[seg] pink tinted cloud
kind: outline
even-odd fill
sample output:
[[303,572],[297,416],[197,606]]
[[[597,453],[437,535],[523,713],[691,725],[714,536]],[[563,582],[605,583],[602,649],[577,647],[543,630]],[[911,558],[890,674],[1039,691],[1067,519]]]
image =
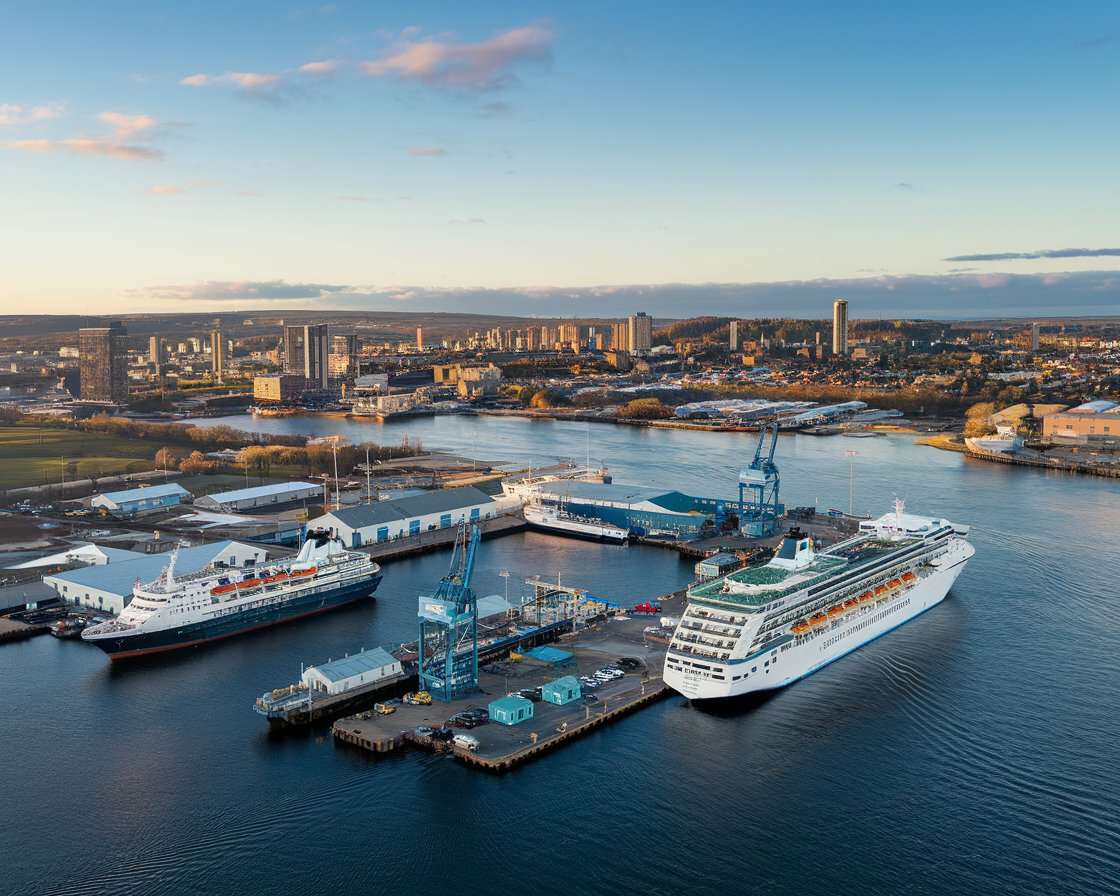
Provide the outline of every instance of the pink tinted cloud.
[[297,69],[298,73],[317,75],[330,75],[336,73],[339,64],[333,60],[324,60],[306,63]]
[[266,91],[280,86],[283,80],[283,76],[278,74],[268,74],[248,72],[236,72],[231,71],[216,75],[198,74],[185,77],[179,80],[180,85],[196,87],[202,87],[222,85],[230,85],[248,91]]
[[0,103],[0,126],[9,126],[13,127],[51,119],[64,114],[65,108],[63,104],[59,103],[42,104],[30,107],[25,107],[15,104]]
[[447,151],[440,148],[419,146],[417,147],[412,147],[408,149],[408,154],[412,156],[427,157],[435,157],[447,155]]
[[30,140],[10,141],[5,144],[7,148],[32,154],[51,154],[61,151],[76,155],[104,156],[128,161],[161,161],[165,157],[162,151],[153,147],[125,143],[114,139],[73,138],[62,140],[34,139]]
[[145,192],[154,195],[173,195],[182,194],[187,191],[174,184],[159,184],[145,188]]
[[459,44],[433,39],[419,41],[403,40],[382,59],[359,64],[360,70],[371,77],[393,76],[406,80],[415,80],[434,86],[489,90],[516,83],[517,79],[510,69],[522,63],[548,60],[554,33],[542,24],[533,24],[499,33],[491,39],[471,44]]

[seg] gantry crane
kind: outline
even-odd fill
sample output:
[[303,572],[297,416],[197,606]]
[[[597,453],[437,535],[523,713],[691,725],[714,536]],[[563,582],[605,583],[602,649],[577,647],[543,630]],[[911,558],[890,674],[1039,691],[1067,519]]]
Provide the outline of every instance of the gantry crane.
[[478,690],[477,597],[470,585],[475,555],[481,532],[479,526],[468,526],[465,520],[460,522],[455,538],[449,571],[439,582],[434,597],[419,597],[419,688],[429,692],[433,698],[447,701]]
[[771,433],[771,439],[768,452],[764,452],[768,428],[764,425],[760,428],[759,440],[753,460],[749,466],[739,473],[739,495],[740,529],[744,535],[756,537],[770,537],[776,533],[778,519],[784,511],[779,499],[780,477],[774,458],[778,437],[778,424],[775,420]]

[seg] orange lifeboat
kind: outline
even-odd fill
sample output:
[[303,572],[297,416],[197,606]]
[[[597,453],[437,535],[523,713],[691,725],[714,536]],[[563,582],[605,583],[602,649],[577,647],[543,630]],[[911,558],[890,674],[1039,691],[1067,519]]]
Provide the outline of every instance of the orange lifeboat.
[[303,577],[316,574],[317,572],[317,566],[314,566],[306,570],[298,571],[294,571],[289,574],[289,578]]
[[216,587],[210,590],[212,595],[217,595],[230,592],[236,589],[233,583]]
[[826,621],[828,617],[824,613],[820,613],[812,617],[809,621],[810,625],[816,625]]
[[793,625],[791,630],[795,634],[801,634],[809,629],[809,625],[806,623],[798,623]]
[[899,579],[888,581],[887,586],[888,588],[893,589],[900,587],[902,583]]
[[836,616],[842,614],[844,611],[844,607],[841,605],[835,605],[827,610],[827,615],[830,617]]
[[860,603],[865,603],[871,600],[875,597],[871,591],[867,591],[860,595],[859,599],[858,599]]
[[262,581],[261,579],[251,579],[236,584],[236,588],[239,590],[249,589],[260,585]]
[[901,577],[904,582],[909,582],[915,580],[917,577],[915,573],[907,571]]
[[853,596],[844,602],[844,608],[850,608],[854,607],[859,604],[859,599]]
[[877,597],[887,592],[888,590],[887,586],[883,585],[880,585],[875,588],[874,592]]

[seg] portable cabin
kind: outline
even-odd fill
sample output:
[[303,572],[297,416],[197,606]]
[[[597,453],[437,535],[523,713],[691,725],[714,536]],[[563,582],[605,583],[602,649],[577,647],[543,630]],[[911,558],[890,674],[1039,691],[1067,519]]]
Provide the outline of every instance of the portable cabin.
[[557,705],[565,705],[577,701],[581,698],[581,691],[579,683],[573,676],[564,676],[542,685],[542,700]]
[[493,722],[510,726],[518,724],[533,717],[533,703],[528,699],[518,696],[507,696],[491,702],[488,707],[490,718]]

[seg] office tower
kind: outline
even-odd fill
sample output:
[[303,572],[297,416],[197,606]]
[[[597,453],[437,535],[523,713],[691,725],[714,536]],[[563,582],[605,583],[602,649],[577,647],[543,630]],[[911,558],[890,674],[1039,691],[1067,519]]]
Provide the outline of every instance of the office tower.
[[162,352],[162,339],[158,336],[151,336],[149,340],[149,362],[152,367],[158,370],[163,361]]
[[210,335],[211,357],[212,377],[213,381],[218,383],[222,382],[224,373],[226,368],[226,347],[222,337],[222,333],[220,329],[214,329]]
[[622,351],[629,352],[631,349],[630,336],[630,330],[628,321],[623,321],[612,325],[612,348],[617,351]]
[[329,346],[328,325],[287,326],[284,330],[285,352],[284,372],[301,375],[308,381],[308,387],[325,389],[329,388]]
[[739,344],[738,321],[731,321],[729,329],[729,348],[731,352],[737,352],[739,349]]
[[124,341],[127,331],[118,321],[104,327],[81,328],[79,334],[80,399],[88,401],[126,403],[128,398],[127,373],[127,361]]
[[644,312],[639,312],[628,319],[629,341],[629,351],[636,354],[648,354],[652,347],[652,319]]
[[332,376],[344,377],[357,375],[358,369],[358,334],[336,334],[330,338],[331,350],[329,362],[329,371]]
[[423,331],[423,327],[417,327],[416,334],[416,347],[417,351],[424,351]]
[[1031,340],[1031,351],[1038,353],[1040,344],[1040,326],[1038,322],[1032,323]]
[[837,356],[846,356],[848,352],[848,301],[840,299],[834,301],[833,330],[833,340],[832,353]]

